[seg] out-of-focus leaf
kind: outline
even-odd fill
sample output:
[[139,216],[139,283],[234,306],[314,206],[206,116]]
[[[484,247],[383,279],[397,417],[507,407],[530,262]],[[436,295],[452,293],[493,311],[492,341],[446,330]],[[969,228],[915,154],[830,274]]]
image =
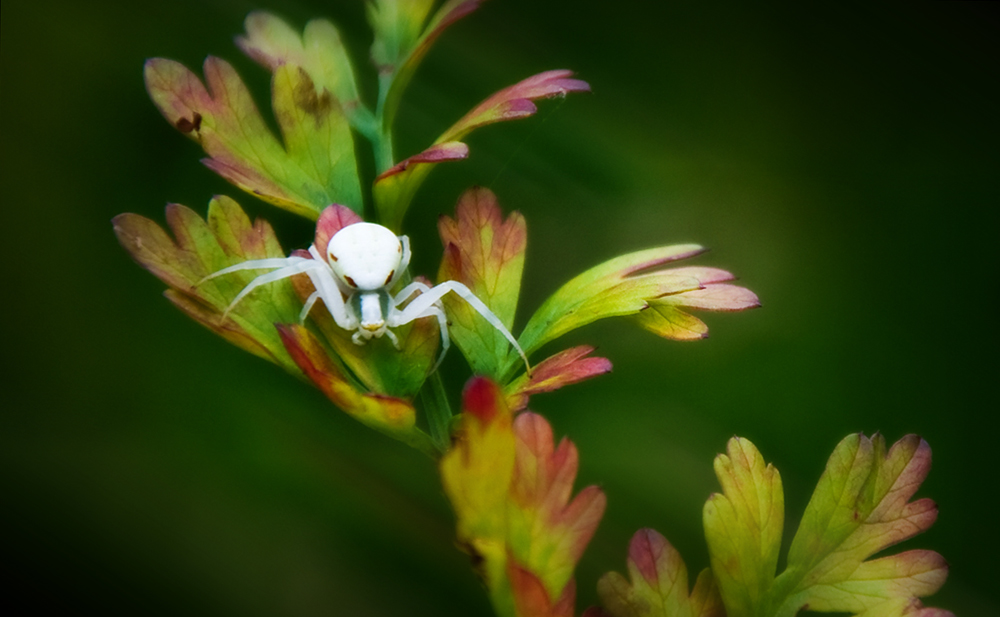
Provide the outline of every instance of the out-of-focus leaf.
[[423,31],[424,25],[436,0],[373,0],[367,4],[367,16],[375,36],[371,52],[371,58],[380,72],[394,72],[410,52]]
[[735,437],[728,442],[727,453],[716,456],[714,468],[724,493],[711,495],[704,508],[704,523],[713,572],[720,588],[728,615],[761,615],[760,607],[767,606],[780,550],[784,511],[783,491],[779,473],[772,465],[766,464],[758,450],[748,440]]
[[544,392],[549,392],[611,371],[612,367],[610,360],[600,357],[589,357],[595,348],[588,346],[579,346],[565,350],[546,359],[534,367],[530,377],[525,373],[507,385],[505,389],[508,404],[515,413],[526,408],[530,396]]
[[774,578],[783,515],[780,478],[748,440],[736,438],[730,441],[727,454],[716,458],[716,473],[723,487],[723,495],[713,495],[705,506],[704,519],[712,566],[729,617],[790,617],[802,610],[848,613],[868,617],[914,615],[946,617],[950,612],[924,608],[917,598],[935,594],[947,577],[947,563],[934,551],[914,550],[869,560],[871,556],[928,529],[937,516],[936,506],[928,498],[909,502],[930,469],[930,448],[916,435],[905,436],[886,453],[884,439],[877,434],[872,440],[856,433],[844,439],[832,454],[791,545],[785,571]]
[[174,239],[154,222],[139,215],[128,213],[113,218],[114,230],[121,244],[137,262],[169,286],[165,294],[175,305],[201,324],[242,348],[279,365],[297,376],[302,374],[286,350],[273,324],[296,322],[302,306],[288,279],[260,287],[245,298],[222,320],[222,314],[233,298],[262,271],[239,271],[202,282],[203,278],[226,267],[254,259],[286,257],[270,226],[263,219],[252,223],[234,200],[220,195],[210,202],[207,222],[186,206],[175,204],[167,206],[166,218]]
[[427,437],[415,428],[415,411],[411,403],[402,399],[382,394],[364,393],[352,386],[338,367],[331,361],[329,352],[317,338],[304,326],[296,324],[280,324],[277,328],[283,342],[292,358],[307,377],[338,407],[365,425],[430,453],[435,452]]
[[571,580],[564,588],[561,596],[555,602],[551,599],[548,591],[542,581],[529,570],[518,565],[511,558],[508,562],[508,577],[514,602],[517,617],[573,617],[575,604],[575,582]]
[[694,587],[689,596],[687,569],[679,553],[662,535],[651,529],[640,529],[632,538],[629,548],[627,564],[630,581],[616,572],[607,573],[598,581],[598,592],[605,611],[586,613],[596,617],[602,613],[614,617],[725,617],[725,612],[710,570],[705,568],[698,577]]
[[566,586],[571,583],[574,568],[596,530],[606,506],[606,496],[597,486],[583,488],[571,501],[573,484],[578,470],[578,453],[574,444],[565,438],[555,445],[551,427],[542,416],[526,411],[514,420],[514,432],[517,438],[515,464],[508,505],[508,544],[511,555],[520,565],[538,576],[550,598],[562,598]]
[[952,612],[938,608],[926,607],[916,598],[906,599],[900,598],[883,602],[870,609],[858,614],[858,617],[955,617]]
[[[407,160],[423,163],[405,166],[400,170],[398,165],[380,176],[374,185],[373,194],[376,208],[382,220],[391,228],[399,225],[417,190],[432,168],[432,163],[463,158],[468,155],[468,149],[459,140],[476,128],[501,121],[518,119],[532,115],[537,111],[534,100],[563,96],[571,92],[590,91],[587,82],[571,78],[573,72],[564,70],[543,72],[493,94],[441,135],[429,149]],[[441,149],[445,147],[449,156],[441,156]],[[455,5],[472,5],[476,2],[466,2]]]
[[498,386],[482,376],[471,379],[464,392],[461,425],[455,446],[441,458],[442,480],[457,515],[459,543],[472,554],[489,589],[494,608],[499,615],[540,615],[571,616],[576,592],[571,573],[604,513],[605,496],[597,487],[587,487],[571,500],[578,461],[575,446],[565,438],[555,447],[550,425],[540,416],[524,412],[515,421]]
[[442,5],[428,22],[427,18],[434,4],[434,0],[375,0],[368,4],[368,18],[376,36],[372,48],[372,58],[378,68],[381,82],[380,103],[384,128],[392,125],[402,94],[420,63],[434,42],[449,26],[477,9],[483,0],[449,0]]
[[460,427],[455,444],[441,459],[440,466],[443,485],[456,515],[458,541],[480,565],[480,574],[490,591],[491,598],[498,615],[513,615],[514,608],[507,577],[506,518],[508,493],[514,469],[516,448],[511,415],[499,388],[486,378],[478,377],[468,383],[463,394],[463,410]]
[[246,54],[273,73],[286,64],[301,67],[311,78],[318,93],[325,91],[331,93],[352,125],[363,133],[372,131],[374,119],[371,112],[360,101],[351,63],[335,26],[327,20],[317,19],[308,22],[301,35],[279,17],[265,11],[253,11],[245,19],[246,34],[236,37],[236,44]]
[[[443,215],[439,220],[438,229],[445,249],[438,275],[439,282],[454,280],[465,284],[500,320],[508,330],[512,328],[519,295],[526,244],[526,226],[523,216],[516,212],[504,219],[495,195],[486,188],[476,187],[467,191],[459,198],[454,219]],[[452,293],[442,298],[450,323],[450,334],[476,373],[498,378],[511,348],[507,339],[466,302]]]
[[318,91],[309,74],[297,65],[281,64],[276,69],[272,79],[273,107],[285,141],[284,147],[271,133],[253,102],[249,92],[230,64],[210,56],[203,65],[207,87],[189,70],[177,62],[160,58],[148,60],[145,69],[146,85],[152,99],[166,119],[180,131],[201,144],[209,158],[202,159],[206,165],[240,188],[268,202],[315,220],[323,208],[331,203],[343,203],[360,212],[362,203],[351,134],[344,115],[328,90]]
[[[943,557],[933,551],[913,550],[869,560],[872,555],[927,530],[937,518],[937,507],[931,499],[910,500],[930,470],[931,452],[927,443],[915,435],[908,435],[896,443],[886,452],[885,439],[877,433],[871,440],[859,433],[844,438],[834,451],[811,499],[789,550],[788,566],[774,586],[786,596],[778,611],[778,615],[791,615],[807,606],[812,610],[882,615],[880,604],[891,602],[912,612],[917,610],[915,600],[935,593],[947,579],[948,567]],[[936,609],[919,609],[933,613]]]

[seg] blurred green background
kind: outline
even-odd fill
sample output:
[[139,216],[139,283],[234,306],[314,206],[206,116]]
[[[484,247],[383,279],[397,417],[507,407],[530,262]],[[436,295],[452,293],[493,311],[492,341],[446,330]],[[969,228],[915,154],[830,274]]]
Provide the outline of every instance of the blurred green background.
[[[407,216],[416,272],[434,273],[440,255],[434,222],[469,184],[486,184],[529,221],[528,262],[519,324],[564,280],[608,257],[648,246],[694,241],[714,249],[698,263],[731,269],[762,298],[764,309],[737,315],[707,314],[713,337],[690,345],[659,340],[621,322],[596,323],[549,348],[592,342],[616,365],[611,375],[533,400],[533,406],[580,446],[581,483],[601,483],[609,498],[608,512],[577,573],[580,609],[595,601],[594,585],[601,572],[623,569],[628,538],[641,525],[666,534],[696,571],[709,562],[700,527],[701,506],[717,487],[710,463],[732,434],[749,437],[783,473],[791,532],[834,445],[849,432],[920,433],[934,448],[935,466],[920,493],[939,502],[940,520],[930,532],[902,546],[938,549],[952,564],[950,581],[930,603],[967,615],[1000,615],[996,471],[998,173],[996,13],[985,3],[752,7],[740,4],[494,0],[442,37],[410,88],[398,121],[398,154],[413,155],[485,95],[541,70],[570,67],[591,83],[595,94],[548,103],[530,120],[487,128],[470,136],[471,160],[439,167]],[[249,10],[269,7],[301,28],[310,17],[329,16],[339,25],[372,94],[366,59],[370,38],[361,2],[65,2],[9,0],[2,3],[2,60],[3,340],[4,357],[0,456],[7,582],[38,612],[168,615],[490,615],[485,595],[453,541],[453,520],[430,461],[352,422],[313,390],[189,322],[160,295],[163,285],[131,261],[112,236],[110,217],[127,210],[161,220],[164,204],[178,201],[203,212],[211,195],[222,192],[275,223],[286,248],[308,245],[310,225],[233,189],[197,162],[202,152],[163,121],[143,91],[142,62],[163,55],[197,68],[207,53],[231,59],[264,103],[268,78],[231,44]],[[459,354],[452,352],[444,368],[453,394],[467,377]]]

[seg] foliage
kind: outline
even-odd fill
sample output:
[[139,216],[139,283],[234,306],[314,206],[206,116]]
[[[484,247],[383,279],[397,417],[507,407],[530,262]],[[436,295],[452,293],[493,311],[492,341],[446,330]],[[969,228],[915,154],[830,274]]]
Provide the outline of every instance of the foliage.
[[440,461],[443,484],[457,515],[459,543],[474,557],[498,615],[572,615],[575,595],[572,571],[594,533],[605,508],[605,494],[595,486],[587,487],[570,501],[578,464],[576,447],[565,438],[555,447],[551,427],[541,415],[525,412],[514,418],[498,385],[481,376],[469,382],[463,396],[463,411],[456,444]]
[[[266,220],[253,223],[234,200],[220,195],[210,202],[206,220],[182,205],[167,206],[168,232],[146,217],[124,213],[113,220],[118,239],[135,260],[167,285],[166,297],[194,320],[236,345],[313,384],[349,416],[436,459],[445,492],[455,511],[459,545],[470,555],[499,616],[573,616],[576,593],[574,571],[606,508],[605,492],[591,485],[572,495],[580,460],[575,445],[565,437],[556,444],[549,422],[528,409],[531,397],[610,372],[612,363],[586,344],[559,351],[521,371],[529,356],[563,335],[602,318],[625,317],[660,337],[681,341],[705,338],[709,328],[690,310],[739,311],[760,306],[757,296],[723,269],[672,264],[705,251],[695,244],[661,246],[626,254],[592,267],[563,285],[532,314],[511,349],[528,239],[526,218],[518,211],[505,215],[492,191],[477,186],[459,196],[454,216],[442,216],[437,225],[444,249],[436,279],[472,296],[426,297],[432,281],[404,272],[405,235],[391,252],[397,267],[377,277],[379,311],[410,305],[420,318],[372,334],[342,317],[364,306],[350,277],[341,278],[327,245],[344,229],[369,219],[399,235],[407,209],[435,164],[468,157],[464,138],[478,127],[534,115],[537,101],[590,89],[567,69],[543,72],[496,92],[466,114],[421,152],[398,161],[393,154],[392,128],[402,94],[431,45],[449,26],[478,8],[482,0],[448,0],[436,10],[434,0],[371,0],[367,14],[375,35],[371,55],[378,73],[378,99],[371,107],[361,99],[350,60],[333,23],[311,20],[301,34],[269,12],[251,12],[236,45],[271,73],[272,108],[282,135],[273,136],[232,65],[211,56],[204,64],[204,81],[176,61],[159,58],[146,62],[145,76],[148,93],[167,120],[206,151],[205,165],[246,192],[315,222],[313,245],[286,255]],[[590,617],[787,617],[805,609],[865,615],[950,615],[919,603],[943,585],[948,567],[936,552],[916,550],[870,559],[875,554],[930,527],[937,515],[930,500],[909,501],[930,469],[930,447],[913,435],[886,450],[883,438],[852,435],[836,447],[791,544],[784,572],[777,574],[785,510],[780,476],[748,440],[735,437],[714,464],[723,492],[709,497],[703,516],[712,567],[701,572],[689,593],[687,568],[676,550],[656,530],[637,531],[627,552],[628,579],[612,571],[597,583],[603,606],[587,610]],[[454,419],[437,369],[442,344],[451,338],[475,373],[463,392],[461,413]],[[370,141],[377,175],[368,182],[359,173],[354,138]],[[316,298],[348,307],[334,313]]]
[[701,573],[689,597],[686,567],[677,552],[657,531],[641,530],[632,538],[628,560],[631,583],[617,573],[606,574],[597,586],[606,611],[592,609],[590,616],[632,617],[719,616],[790,617],[803,610],[846,613],[867,617],[880,616],[948,617],[951,612],[922,606],[919,598],[933,594],[945,583],[948,567],[942,557],[933,551],[913,550],[874,559],[868,558],[929,528],[938,513],[931,499],[910,500],[930,470],[930,447],[916,435],[907,435],[886,451],[884,437],[855,434],[844,438],[834,451],[808,505],[790,548],[785,571],[776,576],[784,518],[783,492],[779,473],[749,441],[735,436],[715,462],[715,471],[724,492],[712,495],[704,507],[704,523],[712,568]]

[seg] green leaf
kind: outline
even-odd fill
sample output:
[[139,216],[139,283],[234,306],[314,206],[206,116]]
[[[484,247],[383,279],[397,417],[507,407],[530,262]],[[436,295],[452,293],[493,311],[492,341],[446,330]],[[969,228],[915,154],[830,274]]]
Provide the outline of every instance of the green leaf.
[[[630,581],[616,572],[610,572],[600,579],[597,587],[604,609],[603,613],[612,617],[725,617],[725,612],[710,570],[706,569],[699,574],[693,590],[689,595],[687,569],[679,553],[661,534],[651,529],[640,529],[632,538],[629,547],[627,564]],[[596,610],[588,614],[599,615]]]
[[718,455],[713,466],[724,493],[711,495],[704,508],[704,523],[713,572],[718,582],[728,615],[734,617],[745,615],[766,615],[770,590],[775,575],[783,527],[784,503],[780,476],[773,466],[765,464],[763,458],[752,442],[735,436],[728,442],[726,454]]
[[913,615],[946,617],[950,612],[924,608],[917,598],[934,594],[947,578],[947,563],[934,551],[916,550],[870,559],[873,555],[928,529],[937,516],[936,506],[928,498],[909,502],[930,469],[930,447],[916,435],[905,436],[886,453],[884,440],[879,434],[870,439],[856,433],[844,439],[832,454],[790,547],[786,571],[774,578],[782,522],[780,478],[748,440],[735,438],[729,442],[728,454],[717,457],[716,469],[724,494],[714,495],[705,506],[704,519],[712,566],[729,616],[791,617],[801,610],[848,613],[867,617]]
[[207,87],[188,69],[174,61],[158,58],[147,61],[145,69],[146,85],[152,99],[166,119],[179,130],[202,146],[209,158],[202,159],[206,165],[240,188],[270,203],[315,220],[323,208],[331,203],[344,203],[360,213],[362,203],[351,134],[343,113],[328,89],[318,90],[306,69],[290,64],[282,64],[276,68],[272,81],[273,107],[285,141],[284,147],[268,129],[252,100],[248,90],[230,64],[210,56],[203,65]]
[[270,225],[262,219],[252,223],[234,200],[220,195],[210,202],[207,222],[186,206],[172,204],[167,207],[166,217],[173,239],[155,222],[136,214],[121,214],[113,219],[114,230],[121,244],[138,263],[168,285],[167,298],[192,318],[237,346],[277,364],[292,373],[301,376],[301,372],[286,350],[273,324],[297,322],[302,305],[288,279],[257,288],[222,319],[222,315],[233,298],[261,272],[243,271],[201,282],[205,277],[226,267],[254,259],[286,257]]
[[[715,268],[689,267],[670,269],[654,269],[668,263],[701,254],[705,249],[693,243],[655,248],[629,254],[610,260],[579,275],[563,286],[540,307],[529,321],[518,340],[527,354],[568,332],[599,319],[616,316],[633,316],[639,325],[663,337],[682,340],[704,337],[707,329],[701,321],[683,312],[681,308],[730,311],[737,311],[760,306],[756,296],[748,290],[723,283],[734,278],[730,273]],[[515,364],[508,358],[508,371]]]
[[468,147],[459,141],[474,129],[493,123],[527,117],[536,113],[535,100],[564,96],[569,93],[590,91],[587,82],[571,78],[573,72],[565,70],[556,70],[535,75],[495,93],[481,103],[440,136],[430,148],[383,172],[376,180],[373,191],[376,209],[383,223],[394,229],[398,227],[417,190],[436,163],[467,158]]
[[688,275],[674,276],[669,269],[642,275],[638,273],[670,262],[700,254],[704,249],[697,245],[690,244],[656,248],[629,254],[610,260],[579,275],[564,285],[539,308],[529,321],[518,340],[527,354],[542,345],[572,330],[602,318],[619,315],[635,314],[648,307],[648,300],[669,294],[700,289],[701,285],[697,279]]
[[415,410],[410,402],[400,398],[379,394],[361,392],[352,385],[331,357],[326,347],[304,326],[296,324],[278,324],[277,329],[288,351],[303,373],[338,407],[362,423],[394,438],[409,444],[433,456],[436,450],[428,437],[415,427]]
[[[512,328],[519,295],[526,244],[526,225],[523,216],[515,211],[504,219],[495,195],[487,189],[479,187],[466,191],[459,199],[454,219],[442,215],[438,227],[445,253],[438,274],[439,282],[454,280],[465,284],[500,320],[508,330]],[[475,373],[498,378],[512,347],[507,339],[466,302],[452,293],[442,299],[451,324],[449,329],[453,340],[468,360]]]
[[[358,380],[368,389],[374,392],[410,399],[415,396],[429,376],[438,356],[440,347],[440,334],[437,320],[433,317],[422,318],[392,329],[400,344],[398,349],[388,337],[373,338],[360,346],[353,341],[354,331],[345,330],[338,326],[324,304],[318,302],[310,313],[310,318],[335,354]],[[294,284],[300,298],[305,300],[316,290],[307,277],[296,277]]]
[[300,67],[311,77],[317,92],[327,91],[335,98],[341,109],[353,126],[363,133],[371,133],[374,129],[374,117],[360,100],[351,63],[335,26],[327,20],[317,19],[308,22],[301,35],[279,17],[265,11],[254,11],[248,15],[245,21],[246,34],[236,38],[235,43],[246,54],[273,73],[283,65],[288,64]]
[[915,435],[907,435],[886,452],[885,439],[878,433],[871,439],[856,433],[844,439],[833,453],[810,501],[790,549],[787,569],[778,579],[776,587],[787,595],[778,611],[778,615],[792,615],[806,605],[811,610],[859,613],[880,610],[879,605],[891,601],[910,607],[914,599],[934,594],[946,580],[948,567],[943,558],[933,551],[914,550],[870,560],[871,556],[928,529],[937,518],[937,507],[931,499],[910,500],[930,470],[931,452],[927,443]]

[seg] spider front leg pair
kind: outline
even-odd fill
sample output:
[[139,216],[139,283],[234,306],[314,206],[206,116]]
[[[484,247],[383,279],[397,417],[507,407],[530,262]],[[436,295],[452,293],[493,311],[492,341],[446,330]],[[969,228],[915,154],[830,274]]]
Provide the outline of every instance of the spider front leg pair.
[[[404,325],[416,319],[432,316],[438,320],[442,341],[442,349],[434,369],[439,365],[450,345],[446,316],[440,299],[449,292],[456,293],[508,340],[522,358],[529,373],[530,367],[526,356],[516,340],[491,310],[464,285],[457,281],[446,281],[432,288],[420,282],[411,283],[394,296],[388,292],[403,274],[410,261],[409,242],[407,236],[397,236],[387,228],[373,223],[355,223],[339,230],[329,241],[324,256],[314,245],[309,248],[310,258],[295,256],[247,261],[224,269],[207,276],[202,281],[241,270],[276,269],[254,279],[237,295],[223,314],[223,319],[244,298],[257,287],[299,274],[307,274],[316,289],[306,301],[300,314],[300,321],[304,320],[318,300],[322,300],[339,327],[354,332],[352,339],[357,345],[385,335],[399,348],[398,337],[389,329]],[[403,308],[398,308],[417,292],[421,293]]]
[[[397,295],[395,305],[391,307],[387,322],[389,327],[403,325],[421,317],[436,316],[439,322],[442,341],[442,351],[434,368],[439,365],[450,345],[450,339],[447,328],[448,323],[440,300],[449,292],[455,293],[474,309],[508,340],[521,357],[529,374],[531,373],[531,367],[525,354],[516,340],[494,313],[462,283],[453,280],[441,283],[432,288],[420,282],[411,283]],[[401,311],[396,307],[418,291],[422,293]]]

